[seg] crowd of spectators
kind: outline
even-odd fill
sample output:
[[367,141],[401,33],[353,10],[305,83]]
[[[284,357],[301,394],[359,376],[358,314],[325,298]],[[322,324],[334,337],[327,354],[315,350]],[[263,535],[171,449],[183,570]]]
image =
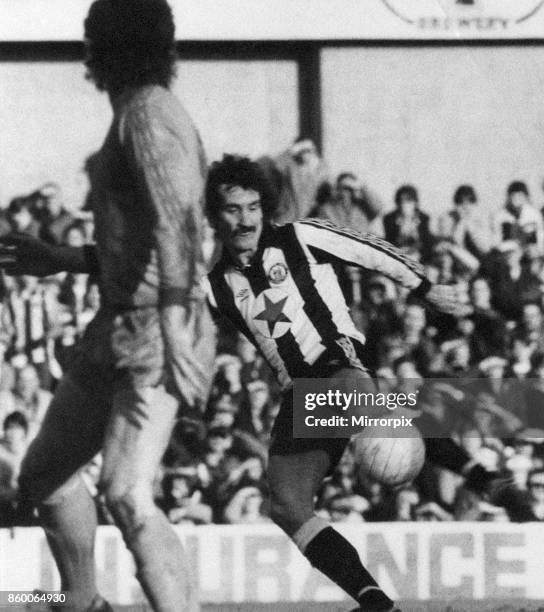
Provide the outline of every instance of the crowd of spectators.
[[[489,469],[508,472],[531,501],[535,520],[544,520],[544,229],[542,212],[533,205],[526,184],[516,180],[506,187],[503,207],[481,206],[474,186],[461,184],[453,193],[451,209],[434,218],[420,208],[417,187],[400,185],[390,207],[352,172],[342,172],[333,182],[312,141],[300,138],[281,158],[260,160],[276,189],[279,203],[277,223],[303,216],[319,217],[348,228],[382,236],[425,266],[429,280],[458,286],[463,292],[464,313],[458,318],[426,310],[389,279],[341,264],[337,270],[358,328],[367,336],[367,364],[374,369],[382,390],[421,390],[413,416],[436,424]],[[220,327],[214,383],[202,420],[182,417],[176,426],[157,481],[156,498],[172,523],[268,523],[266,478],[267,448],[280,400],[279,390],[266,364],[250,342],[225,325]],[[0,524],[7,525],[17,522],[17,474],[26,448],[40,426],[57,381],[72,359],[76,344],[101,303],[97,281],[85,275],[62,274],[44,279],[2,276],[0,307],[0,423],[4,423],[0,447]],[[427,463],[417,480],[393,491],[363,476],[349,447],[331,477],[323,484],[318,501],[319,513],[332,521],[449,520],[508,521],[505,511],[465,488],[463,477]],[[0,236],[16,230],[53,243],[80,246],[93,241],[92,214],[65,209],[59,185],[49,182],[27,196],[14,198],[0,216]],[[84,470],[85,481],[96,498],[102,523],[110,520],[97,486],[101,460],[99,455]],[[212,229],[207,229],[204,250],[211,261],[218,254]]]

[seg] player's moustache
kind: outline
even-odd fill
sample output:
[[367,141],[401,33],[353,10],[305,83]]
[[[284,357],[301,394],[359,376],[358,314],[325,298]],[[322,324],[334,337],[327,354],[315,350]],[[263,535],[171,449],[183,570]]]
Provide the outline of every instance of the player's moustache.
[[235,233],[236,236],[241,234],[244,233],[253,232],[256,230],[255,226],[239,226]]

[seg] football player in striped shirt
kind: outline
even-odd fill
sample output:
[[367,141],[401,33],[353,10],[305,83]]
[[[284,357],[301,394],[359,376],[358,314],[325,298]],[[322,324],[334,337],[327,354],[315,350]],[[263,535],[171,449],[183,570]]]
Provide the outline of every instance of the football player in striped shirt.
[[[271,496],[271,517],[292,539],[311,563],[358,601],[361,610],[372,612],[392,612],[398,609],[364,567],[354,547],[325,521],[314,514],[314,499],[323,479],[338,462],[350,439],[344,438],[293,438],[293,378],[333,378],[368,392],[375,390],[373,379],[364,360],[364,337],[355,326],[334,270],[336,263],[360,266],[384,274],[411,291],[412,295],[447,313],[458,313],[460,301],[455,287],[431,284],[425,277],[422,266],[405,256],[384,240],[337,227],[327,222],[309,219],[282,226],[271,225],[275,201],[269,185],[258,165],[247,158],[228,155],[211,166],[206,185],[206,213],[223,245],[222,257],[203,281],[213,315],[227,317],[259,349],[273,370],[284,392],[283,403],[273,428],[268,473]],[[449,438],[426,439],[428,457],[441,465],[468,477],[468,485],[483,491],[492,478]]]

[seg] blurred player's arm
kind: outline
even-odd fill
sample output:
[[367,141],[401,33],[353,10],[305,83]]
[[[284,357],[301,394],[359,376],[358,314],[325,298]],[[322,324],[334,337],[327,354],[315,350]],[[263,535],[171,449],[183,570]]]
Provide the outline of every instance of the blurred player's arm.
[[14,233],[3,237],[0,242],[0,266],[8,275],[21,275],[46,276],[62,272],[99,274],[99,267],[95,245],[87,245],[80,247],[59,246],[50,244],[25,234]]
[[449,285],[435,285],[426,277],[423,266],[414,260],[406,256],[389,242],[369,234],[363,234],[343,228],[339,228],[329,223],[317,220],[305,220],[294,224],[299,238],[307,247],[318,261],[327,262],[337,260],[383,274],[411,291],[412,296],[423,299],[443,312],[456,314],[460,311],[461,301],[458,287]]
[[146,210],[142,212],[147,219],[151,219],[149,233],[158,255],[159,293],[159,309],[167,363],[179,392],[189,405],[194,405],[196,400],[204,396],[209,376],[207,365],[200,362],[196,344],[209,336],[204,320],[206,312],[203,295],[199,287],[202,216],[203,161],[191,147],[199,146],[190,126],[186,125],[187,140],[181,134],[183,126],[175,125],[168,113],[158,105],[143,104],[130,110],[122,127],[121,140],[126,147],[134,173],[140,182],[139,188],[144,197]]

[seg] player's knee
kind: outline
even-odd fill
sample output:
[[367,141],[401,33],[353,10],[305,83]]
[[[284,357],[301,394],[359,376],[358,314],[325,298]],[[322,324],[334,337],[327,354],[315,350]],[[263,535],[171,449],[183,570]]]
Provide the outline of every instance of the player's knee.
[[149,483],[119,483],[114,482],[104,485],[103,489],[107,506],[122,531],[127,535],[140,528],[150,516],[152,516],[157,512],[157,508],[153,500],[152,487]]

